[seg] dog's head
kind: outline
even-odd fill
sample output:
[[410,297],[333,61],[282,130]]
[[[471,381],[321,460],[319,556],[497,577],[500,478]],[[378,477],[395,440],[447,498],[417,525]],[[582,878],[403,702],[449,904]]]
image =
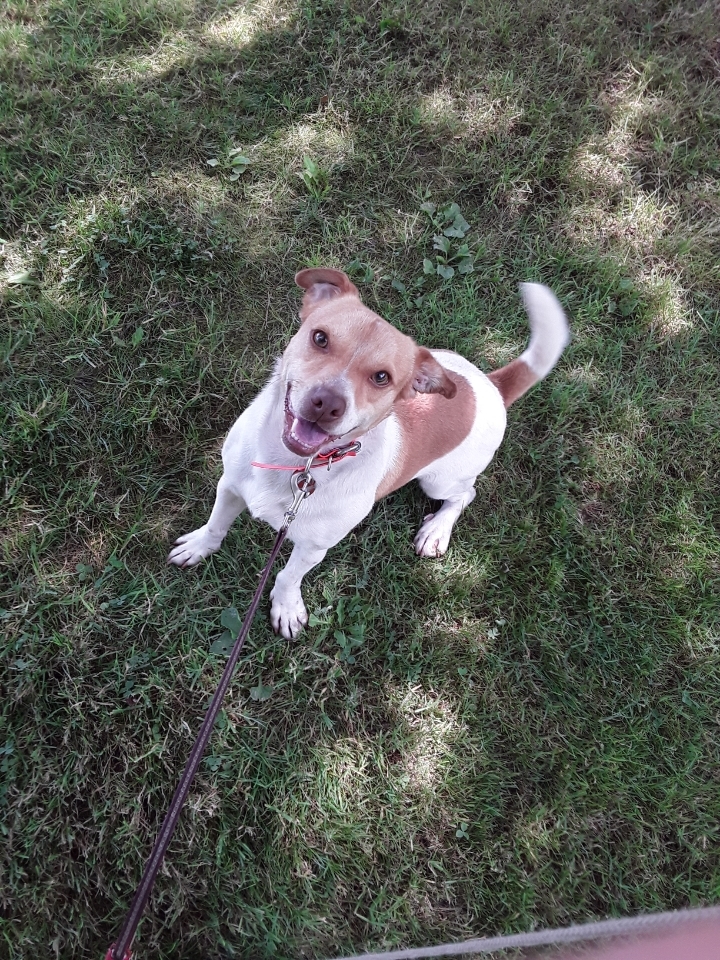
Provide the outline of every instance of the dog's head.
[[356,288],[343,272],[331,269],[312,268],[300,271],[294,280],[305,292],[300,313],[301,326],[282,356],[280,375],[285,388],[285,420],[282,440],[288,449],[301,456],[309,456],[342,441],[349,442],[363,435],[388,416],[398,401],[410,400],[419,393],[438,393],[450,399],[456,392],[456,384],[430,353],[363,305]]

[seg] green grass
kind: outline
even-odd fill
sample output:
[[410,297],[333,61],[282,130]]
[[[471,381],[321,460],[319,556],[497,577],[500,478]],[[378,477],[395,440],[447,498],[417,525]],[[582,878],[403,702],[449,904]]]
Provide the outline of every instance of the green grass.
[[[259,616],[140,932],[137,958],[322,958],[372,947],[427,943],[719,901],[720,897],[719,665],[720,141],[719,49],[711,4],[470,0],[367,4],[321,0],[47,0],[10,0],[0,17],[0,310],[2,662],[0,957],[99,958],[118,929],[223,663],[208,651],[222,633],[221,612],[248,603],[272,531],[243,517],[216,556],[189,574],[164,567],[169,542],[206,518],[218,474],[220,441],[293,331],[298,304],[293,272],[315,262],[351,269],[367,303],[426,345],[454,347],[489,370],[518,354],[527,336],[516,283],[535,278],[553,286],[571,314],[574,340],[553,375],[512,409],[507,437],[441,562],[418,562],[410,543],[427,503],[411,486],[388,498],[307,580],[306,597],[316,625],[292,645],[277,639]],[[434,251],[427,202],[457,203],[468,222],[475,272],[413,286]],[[352,664],[341,658],[335,631],[362,639]],[[231,180],[235,155],[248,158],[247,170]],[[258,683],[273,690],[268,700],[251,698]],[[301,178],[307,154],[318,175]]]

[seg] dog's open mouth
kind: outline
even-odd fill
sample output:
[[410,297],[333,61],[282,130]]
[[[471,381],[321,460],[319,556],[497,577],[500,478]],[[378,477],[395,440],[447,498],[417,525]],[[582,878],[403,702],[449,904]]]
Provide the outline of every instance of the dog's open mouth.
[[290,402],[290,387],[288,386],[285,401],[285,412],[284,427],[282,437],[283,442],[288,449],[300,456],[307,457],[316,453],[327,443],[336,441],[340,437],[333,436],[324,431],[318,424],[297,415],[292,409]]

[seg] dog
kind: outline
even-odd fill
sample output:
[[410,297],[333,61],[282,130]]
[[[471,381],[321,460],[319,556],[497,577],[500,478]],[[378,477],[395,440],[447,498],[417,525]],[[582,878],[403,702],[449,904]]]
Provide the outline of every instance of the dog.
[[421,347],[363,304],[357,289],[344,272],[326,268],[301,269],[294,279],[304,293],[300,314],[301,326],[276,364],[268,384],[233,425],[221,450],[224,468],[208,523],[176,540],[167,562],[189,568],[218,550],[233,521],[245,509],[278,530],[291,498],[289,473],[269,467],[302,467],[309,458],[359,440],[362,449],[323,469],[315,469],[316,491],[304,501],[287,535],[295,545],[286,566],[278,573],[271,595],[270,617],[273,629],[287,639],[295,638],[308,621],[300,587],[304,576],[370,512],[375,502],[415,478],[429,498],[443,502],[437,512],[426,515],[414,540],[415,551],[421,557],[440,557],[446,552],[453,528],[462,511],[475,499],[475,479],[489,464],[505,433],[507,408],[553,369],[569,340],[569,329],[562,307],[550,289],[534,282],[520,285],[531,328],[530,344],[521,356],[487,376],[458,353]]

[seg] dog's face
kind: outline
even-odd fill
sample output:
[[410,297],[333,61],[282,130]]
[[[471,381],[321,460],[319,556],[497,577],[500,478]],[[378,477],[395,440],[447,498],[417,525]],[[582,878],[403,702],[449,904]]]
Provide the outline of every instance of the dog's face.
[[448,398],[454,396],[457,388],[450,376],[431,354],[363,305],[356,288],[344,273],[333,269],[311,268],[297,273],[296,282],[305,291],[301,311],[301,328],[291,341],[282,357],[280,375],[285,388],[285,418],[282,438],[286,447],[300,456],[308,457],[324,449],[359,438],[388,416],[397,402],[411,399],[418,393],[439,393]]

